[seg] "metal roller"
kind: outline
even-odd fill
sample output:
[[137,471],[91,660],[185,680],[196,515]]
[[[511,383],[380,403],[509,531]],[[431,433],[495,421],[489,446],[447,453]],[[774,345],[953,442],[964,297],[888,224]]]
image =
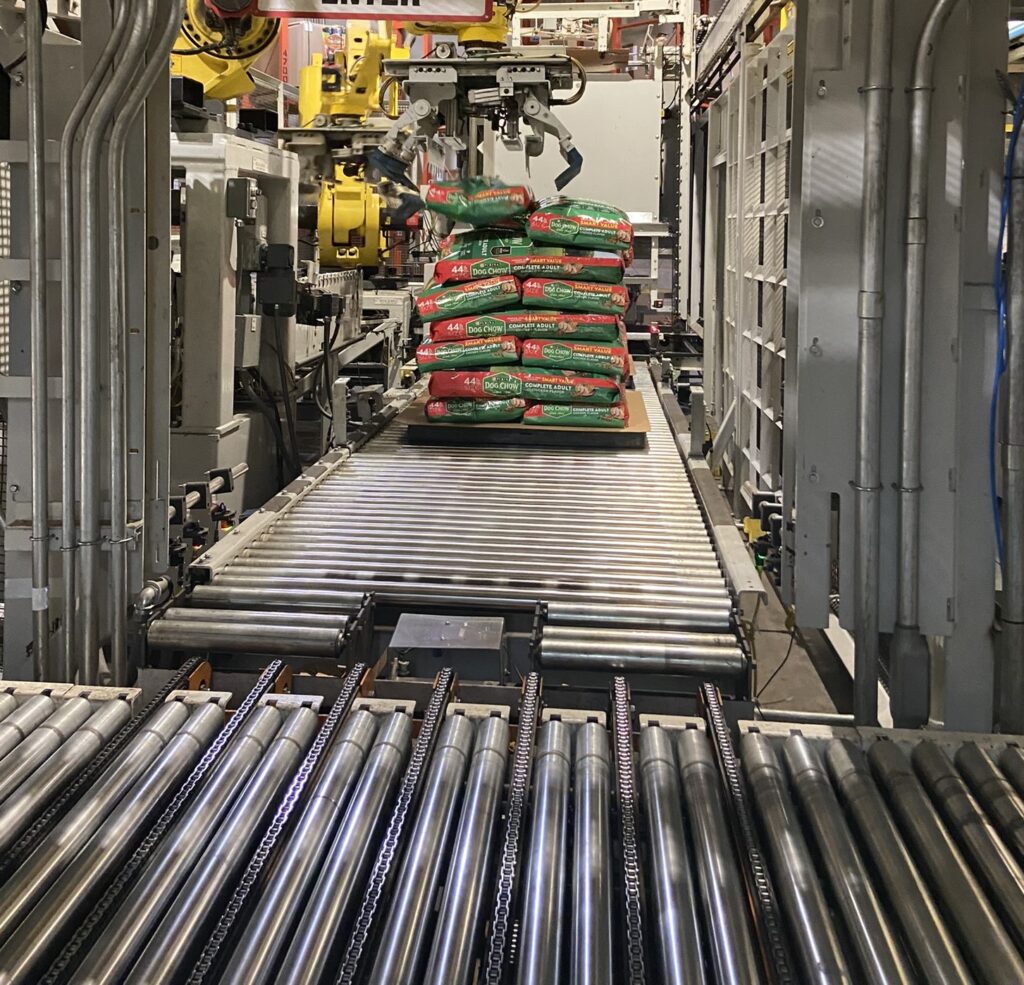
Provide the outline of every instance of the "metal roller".
[[342,631],[333,627],[267,624],[254,614],[254,621],[225,620],[221,622],[156,619],[149,627],[147,634],[148,645],[154,649],[185,650],[211,650],[246,653],[255,652],[280,656],[296,656],[333,659],[337,657],[341,649]]
[[266,610],[275,608],[290,611],[296,608],[321,608],[328,611],[353,612],[361,605],[364,595],[359,592],[321,592],[310,598],[309,593],[298,589],[257,587],[249,589],[218,584],[198,585],[192,590],[192,600],[213,607],[218,607],[229,610],[242,609],[259,606]]
[[53,714],[57,706],[49,695],[40,694],[29,697],[19,704],[17,708],[0,722],[0,765],[14,749],[40,725]]
[[691,825],[705,925],[709,930],[710,958],[719,985],[756,985],[762,981],[759,961],[748,910],[746,894],[730,834],[720,780],[710,744],[702,731],[688,728],[679,735],[677,746],[679,767],[687,813]]
[[848,932],[847,938],[859,961],[861,980],[872,985],[910,985],[915,979],[893,932],[848,828],[844,814],[822,765],[808,741],[800,735],[794,735],[785,741],[784,758],[805,820],[811,832]]
[[595,641],[601,643],[618,643],[642,646],[646,644],[715,649],[736,647],[736,637],[731,635],[703,633],[689,633],[646,629],[544,625],[544,635],[547,640]]
[[14,712],[18,707],[18,701],[14,694],[4,692],[0,694],[0,721],[4,720]]
[[699,626],[711,629],[727,628],[730,624],[732,612],[732,601],[726,597],[719,600],[705,600],[689,606],[671,607],[640,606],[609,598],[606,603],[584,602],[550,602],[547,606],[547,626],[576,626],[583,625],[664,628],[673,630]]
[[231,880],[237,876],[244,865],[262,824],[267,820],[286,784],[297,768],[317,729],[318,716],[312,709],[302,707],[290,711],[256,769],[233,803],[230,811],[203,853],[201,864],[194,868],[125,981],[127,985],[166,985],[180,981],[188,969],[186,962],[195,952],[204,923],[215,906],[231,888]]
[[748,666],[746,658],[738,646],[726,647],[706,647],[678,646],[641,643],[634,646],[624,642],[604,642],[568,639],[548,640],[546,634],[540,639],[539,662],[544,667],[555,669],[601,670],[634,673],[682,674],[692,676],[735,677],[746,673]]
[[221,985],[262,985],[271,980],[305,898],[315,879],[357,781],[377,729],[377,718],[368,711],[354,711],[350,715],[336,741],[330,749],[309,798],[255,906],[221,980]]
[[473,741],[473,724],[463,716],[454,714],[443,724],[425,782],[417,818],[395,883],[389,912],[383,928],[381,941],[369,980],[397,985],[420,985],[433,929],[433,903],[445,871],[452,835],[456,828],[463,783]]
[[911,758],[913,766],[964,852],[973,864],[973,870],[980,882],[988,888],[990,897],[1020,947],[1024,947],[1024,874],[944,752],[933,742],[923,741],[914,746]]
[[271,626],[302,627],[315,627],[343,631],[348,621],[347,617],[330,614],[291,612],[287,613],[260,611],[226,611],[222,609],[190,607],[174,607],[166,610],[160,617],[163,621],[178,623],[219,623],[228,625],[248,622]]
[[826,766],[861,842],[865,847],[885,892],[886,899],[903,931],[903,937],[922,980],[932,985],[954,985],[971,983],[973,979],[877,787],[861,750],[845,739],[829,742],[825,755]]
[[534,759],[532,825],[522,894],[523,904],[517,972],[517,985],[558,985],[564,956],[569,806],[571,770],[571,738],[568,726],[559,721],[550,721],[539,728]]
[[999,766],[1012,784],[1019,796],[1024,797],[1024,750],[1017,746],[1009,746],[1001,752],[999,759]]
[[422,985],[472,985],[478,940],[487,903],[484,890],[489,878],[495,839],[495,829],[501,805],[509,742],[509,725],[503,718],[491,717],[478,723],[461,816],[454,843],[454,852],[444,893],[440,905],[434,941]]
[[605,985],[612,981],[611,844],[609,815],[611,784],[611,762],[608,733],[604,727],[595,723],[584,723],[577,728],[574,738],[574,816],[575,822],[573,868],[572,927],[569,980],[574,985]]
[[[198,708],[185,727],[168,745],[153,767],[123,799],[107,821],[96,832],[45,892],[0,950],[0,982],[4,985],[36,985],[56,949],[86,915],[98,892],[107,885],[144,833],[145,822],[192,767],[210,743],[223,722],[223,711],[212,704]],[[26,867],[45,864],[38,851],[26,862]]]
[[853,982],[822,891],[797,815],[788,795],[784,773],[769,740],[759,733],[748,732],[742,736],[740,752],[744,770],[761,822],[761,827],[773,861],[774,883],[789,921],[789,925],[806,981],[825,984]]
[[256,769],[281,726],[282,716],[276,708],[265,706],[255,709],[241,731],[226,750],[224,758],[180,820],[159,845],[111,917],[103,935],[95,944],[72,979],[75,985],[108,985],[122,981],[205,850],[210,838],[241,788]]
[[995,764],[987,752],[974,743],[964,743],[956,752],[954,763],[997,826],[1008,847],[1015,853],[1018,863],[1024,864],[1024,801]]
[[[170,702],[160,708],[110,769],[40,844],[24,863],[0,889],[0,943],[6,940],[13,929],[99,827],[110,813],[165,748],[189,717],[189,707],[180,702]],[[166,768],[166,763],[162,761],[153,768]]]
[[409,716],[398,713],[389,716],[382,722],[359,783],[327,855],[327,859],[297,925],[289,948],[279,966],[276,985],[319,985],[327,968],[336,968],[351,923],[361,902],[360,890],[372,865],[382,823],[395,792],[409,751],[412,727]]
[[[53,799],[100,750],[129,719],[131,711],[127,702],[119,698],[101,702],[96,711],[62,743],[58,749],[11,793],[0,807],[0,851],[6,851],[25,830],[40,810]],[[31,737],[40,734],[48,727],[48,722]]]
[[639,741],[639,772],[650,856],[649,892],[654,927],[651,935],[658,960],[658,966],[664,985],[703,985],[707,980],[704,968],[704,948],[690,855],[683,818],[681,784],[670,732],[662,728],[649,725],[641,730]]
[[940,903],[946,910],[968,958],[983,981],[1024,982],[1024,961],[987,900],[984,893],[940,819],[905,756],[892,742],[881,740],[873,743],[868,755],[871,766],[885,788],[900,824],[937,892]]

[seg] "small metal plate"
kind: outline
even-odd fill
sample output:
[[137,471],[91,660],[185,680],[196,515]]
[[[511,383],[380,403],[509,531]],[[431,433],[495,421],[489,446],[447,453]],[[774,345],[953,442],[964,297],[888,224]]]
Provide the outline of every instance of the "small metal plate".
[[475,650],[500,651],[504,630],[504,619],[499,617],[469,617],[443,616],[403,613],[399,618],[389,646],[394,656],[403,657],[403,651],[414,650]]

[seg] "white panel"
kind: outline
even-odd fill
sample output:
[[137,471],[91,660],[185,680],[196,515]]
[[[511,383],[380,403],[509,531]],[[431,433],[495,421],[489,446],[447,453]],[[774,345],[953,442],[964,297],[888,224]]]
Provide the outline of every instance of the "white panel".
[[324,17],[405,19],[407,15],[415,15],[416,20],[439,19],[457,19],[461,21],[478,21],[490,19],[491,0],[258,0],[257,9],[261,14],[281,16],[309,16]]
[[[661,171],[660,125],[661,107],[661,85],[653,80],[604,80],[591,76],[586,93],[576,105],[553,107],[553,111],[569,130],[584,159],[583,170],[565,189],[565,194],[605,201],[631,213],[647,213],[658,218]],[[524,151],[507,149],[499,140],[495,149],[496,173],[507,182],[528,181],[538,199],[555,194],[554,179],[566,166],[555,139],[547,137],[543,155],[530,161],[531,175],[527,175]]]

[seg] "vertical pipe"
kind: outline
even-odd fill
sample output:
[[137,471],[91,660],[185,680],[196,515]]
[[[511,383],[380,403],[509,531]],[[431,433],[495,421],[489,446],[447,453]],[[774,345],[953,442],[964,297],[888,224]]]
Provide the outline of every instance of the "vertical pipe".
[[899,548],[897,618],[891,653],[894,720],[897,726],[918,727],[927,721],[929,710],[928,677],[930,654],[919,627],[920,506],[921,488],[921,412],[926,262],[928,230],[928,191],[931,133],[931,113],[938,40],[958,0],[936,0],[918,42],[911,84],[910,149],[908,180],[908,208],[906,226],[905,289],[902,352],[899,506]]
[[98,675],[99,627],[98,596],[100,589],[99,569],[101,536],[101,516],[98,442],[101,431],[99,416],[100,375],[99,370],[99,280],[101,229],[101,194],[100,181],[103,146],[115,113],[136,74],[147,44],[153,0],[147,0],[140,8],[130,3],[131,15],[127,37],[111,76],[85,129],[81,159],[81,194],[80,247],[78,252],[80,303],[78,318],[79,473],[78,480],[81,503],[81,576],[79,590],[82,615],[82,683],[96,683]]
[[602,725],[590,721],[578,727],[575,737],[574,778],[575,788],[572,932],[570,985],[603,985],[613,980],[612,963],[611,876],[610,866],[611,846],[609,814],[611,791],[611,763],[608,734]]
[[865,95],[865,128],[860,279],[858,306],[857,411],[856,443],[855,590],[855,630],[854,715],[860,725],[877,723],[878,654],[878,614],[880,565],[881,419],[881,373],[884,312],[885,238],[892,56],[893,0],[871,0],[870,40]]
[[76,240],[74,147],[82,123],[93,106],[98,91],[121,45],[128,18],[129,3],[115,0],[115,17],[106,45],[68,119],[63,132],[60,149],[59,179],[61,222],[61,368],[62,520],[62,658],[58,676],[60,680],[73,681],[77,670],[76,627],[78,612],[76,582],[77,529],[76,516],[76,379],[74,368],[77,355],[77,332],[75,299],[76,271]]
[[114,686],[129,684],[126,636],[128,596],[128,547],[132,539],[128,533],[127,476],[126,378],[127,342],[125,321],[127,308],[125,276],[125,158],[128,139],[138,113],[159,77],[167,74],[169,53],[181,25],[181,0],[172,0],[167,5],[167,15],[161,23],[156,20],[156,0],[143,0],[143,8],[155,35],[151,57],[118,113],[110,139],[108,159],[109,231],[109,340],[110,374],[109,399],[110,445],[111,576],[110,585],[111,670]]
[[47,272],[45,185],[46,170],[43,77],[43,38],[46,16],[34,2],[26,2],[25,9],[27,127],[27,162],[29,211],[30,347],[31,377],[30,400],[31,426],[32,522],[31,542],[32,578],[33,660],[35,679],[52,679],[54,670],[50,658],[49,621],[49,510],[48,447]]
[[1001,610],[1002,624],[999,670],[999,721],[1002,731],[1015,734],[1024,733],[1024,138],[1017,142],[1012,166],[1008,234],[1008,283],[1006,317],[1006,362],[1003,386],[1005,394],[1004,440],[1005,450],[1004,472],[1003,593]]

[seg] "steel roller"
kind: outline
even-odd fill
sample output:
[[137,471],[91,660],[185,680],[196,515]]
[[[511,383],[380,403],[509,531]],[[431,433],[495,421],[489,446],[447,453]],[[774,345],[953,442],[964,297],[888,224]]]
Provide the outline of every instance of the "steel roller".
[[972,861],[972,869],[981,883],[988,888],[990,897],[1017,943],[1018,947],[1024,948],[1024,874],[945,753],[933,742],[923,741],[915,745],[911,757],[914,768],[965,854]]
[[377,730],[377,718],[368,711],[353,711],[328,754],[305,807],[270,876],[241,935],[221,981],[221,985],[263,985],[272,979],[303,903],[316,878],[338,824],[358,779]]
[[1024,864],[1024,802],[984,749],[973,743],[964,743],[957,751],[955,757],[956,766],[999,829],[1004,840],[1015,854],[1018,863]]
[[[25,830],[37,814],[98,754],[100,750],[129,719],[131,711],[127,702],[120,698],[102,702],[87,720],[63,741],[59,748],[15,789],[10,794],[0,807],[0,851],[6,851]],[[46,724],[34,734],[45,731]]]
[[726,647],[675,646],[652,643],[607,642],[584,639],[563,639],[549,640],[545,634],[541,639],[539,659],[542,666],[553,669],[598,669],[634,673],[682,674],[692,676],[737,677],[748,670],[747,660],[738,646]]
[[472,747],[474,727],[463,715],[452,715],[442,727],[426,778],[418,813],[403,860],[395,881],[388,914],[369,980],[397,985],[421,985],[433,928],[433,905],[446,868],[452,837],[456,829],[464,778]]
[[723,634],[689,633],[659,629],[655,630],[638,628],[624,629],[601,627],[571,626],[561,626],[556,624],[544,626],[544,637],[550,641],[565,639],[576,641],[592,640],[604,643],[655,644],[669,645],[682,647],[735,648],[736,644],[735,636]]
[[269,626],[304,627],[313,627],[331,629],[337,632],[343,631],[349,621],[345,618],[330,614],[265,612],[261,610],[250,612],[226,612],[222,609],[212,609],[197,607],[173,607],[166,610],[161,616],[161,620],[176,623],[207,623],[240,624],[255,622]]
[[[145,822],[192,767],[211,742],[223,722],[223,712],[213,704],[197,709],[184,728],[168,745],[153,767],[123,799],[105,824],[99,826],[94,835],[55,880],[47,885],[44,893],[0,950],[0,984],[5,985],[36,985],[56,949],[87,914],[98,892],[108,884],[143,835]],[[25,866],[45,864],[36,851]]]
[[409,750],[412,728],[410,716],[396,712],[381,723],[358,786],[327,854],[327,858],[297,925],[290,945],[278,970],[276,985],[319,985],[328,968],[336,968],[351,923],[361,902],[360,890],[370,870],[386,813],[395,793]]
[[885,788],[901,827],[914,848],[918,859],[936,889],[940,903],[949,914],[951,926],[958,935],[966,955],[983,981],[1024,981],[1024,962],[956,845],[942,823],[904,754],[891,742],[882,740],[874,742],[868,754],[871,767]]
[[24,701],[0,723],[0,762],[6,759],[17,746],[54,713],[57,705],[49,696],[40,694],[29,697]]
[[660,727],[649,726],[641,729],[639,743],[639,772],[650,853],[649,890],[652,904],[653,944],[663,985],[703,985],[707,980],[704,968],[704,947],[690,854],[682,810],[682,790],[670,732]]
[[999,765],[1020,797],[1024,798],[1024,752],[1017,746],[1008,746],[1001,753],[999,757]]
[[123,980],[206,848],[212,835],[240,790],[256,769],[281,726],[282,716],[276,708],[264,706],[255,709],[241,731],[228,747],[221,763],[190,805],[182,819],[156,848],[129,891],[111,916],[103,935],[95,944],[72,979],[73,985],[109,985]]
[[265,608],[276,607],[290,611],[307,606],[331,611],[354,612],[363,601],[363,594],[358,592],[319,592],[310,597],[309,593],[297,589],[257,587],[249,589],[233,586],[226,586],[219,584],[197,585],[192,592],[193,602],[228,610],[243,609],[258,605]]
[[702,731],[688,728],[678,736],[677,750],[686,811],[691,825],[705,925],[709,930],[710,959],[717,981],[722,985],[756,985],[762,981],[759,961],[748,910],[745,891],[731,837],[720,780],[709,741]]
[[253,652],[283,656],[315,657],[331,659],[339,655],[342,633],[338,628],[305,625],[267,624],[262,621],[238,621],[230,619],[221,622],[156,619],[147,630],[147,642],[152,649],[196,651],[213,650],[244,653]]
[[238,876],[286,784],[297,768],[317,729],[318,715],[309,708],[302,707],[290,710],[254,772],[233,803],[230,811],[203,853],[202,863],[194,868],[144,949],[137,963],[125,980],[126,985],[167,985],[181,981],[188,970],[188,960],[194,956],[204,923],[209,919],[215,906],[232,888],[231,880]]
[[847,938],[858,959],[861,976],[858,980],[875,985],[911,985],[915,977],[893,932],[858,851],[826,772],[808,741],[800,735],[793,735],[785,741],[784,758],[803,814],[828,877],[833,894],[848,931]]
[[572,985],[605,985],[612,981],[611,842],[609,814],[611,783],[611,761],[608,732],[601,724],[590,722],[578,726],[574,738],[574,838],[572,920],[569,979]]
[[559,721],[549,721],[538,730],[533,772],[533,800],[531,829],[522,894],[523,906],[516,982],[520,985],[558,985],[564,953],[569,809],[571,769],[571,738],[568,726]]
[[14,694],[5,692],[0,693],[0,723],[13,713],[18,707],[18,701]]
[[509,745],[509,725],[503,718],[490,717],[478,723],[460,819],[448,879],[440,905],[434,941],[422,985],[472,985],[478,940],[487,904],[485,889],[490,877],[490,864],[494,854],[495,830],[500,811]]
[[578,627],[582,625],[593,626],[663,628],[673,630],[699,626],[710,628],[727,628],[730,624],[733,604],[729,598],[708,600],[682,607],[661,607],[636,605],[620,599],[613,603],[610,598],[606,604],[587,602],[549,602],[546,608],[546,625]]

